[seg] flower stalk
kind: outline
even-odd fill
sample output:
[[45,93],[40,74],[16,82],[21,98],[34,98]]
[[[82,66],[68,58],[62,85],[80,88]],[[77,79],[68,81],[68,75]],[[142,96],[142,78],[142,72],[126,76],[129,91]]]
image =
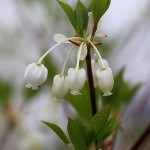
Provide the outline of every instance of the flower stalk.
[[94,116],[96,114],[97,110],[96,101],[95,90],[94,85],[92,72],[91,61],[91,55],[90,48],[91,50],[91,45],[88,45],[87,48],[88,52],[87,50],[86,62],[87,70],[88,81],[90,93],[91,106],[92,116]]

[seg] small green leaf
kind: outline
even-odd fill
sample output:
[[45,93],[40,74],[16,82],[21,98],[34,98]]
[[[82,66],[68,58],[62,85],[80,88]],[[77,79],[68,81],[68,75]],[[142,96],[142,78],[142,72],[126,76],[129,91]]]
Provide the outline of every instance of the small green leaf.
[[100,132],[98,135],[97,139],[99,144],[103,141],[109,136],[111,135],[116,128],[117,126],[117,122],[116,117],[112,117],[112,118],[108,120],[106,125],[104,129],[101,131]]
[[68,17],[75,30],[77,31],[76,21],[74,12],[71,6],[70,7],[67,3],[61,2],[63,1],[58,0],[58,2]]
[[74,11],[77,24],[77,26],[78,34],[82,36],[84,35],[87,29],[88,21],[88,11],[85,5],[79,0],[78,1],[78,2],[76,6],[75,11]]
[[85,145],[85,128],[83,124],[78,121],[76,121],[70,118],[68,118],[68,125],[67,127],[68,133],[72,142],[74,145],[76,150],[83,150]]
[[90,121],[90,125],[91,127],[95,132],[97,134],[102,130],[107,122],[110,112],[110,106],[108,105],[104,107],[98,111],[98,113],[93,116]]
[[101,17],[102,17],[109,7],[111,2],[111,0],[92,0],[92,11],[94,20],[94,24],[96,27],[98,23]]
[[55,124],[50,123],[42,121],[44,124],[45,124],[55,132],[59,137],[66,145],[69,144],[69,141],[65,134],[61,128]]

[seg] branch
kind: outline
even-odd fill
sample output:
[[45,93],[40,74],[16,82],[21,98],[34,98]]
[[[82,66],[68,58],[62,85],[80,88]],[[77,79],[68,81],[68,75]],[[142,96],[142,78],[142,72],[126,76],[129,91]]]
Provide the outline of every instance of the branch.
[[[144,145],[146,146],[144,142],[146,142],[147,138],[150,137],[150,124],[140,137],[130,150],[135,150],[139,149],[140,150],[141,146]],[[149,148],[150,148],[150,147],[149,146]]]

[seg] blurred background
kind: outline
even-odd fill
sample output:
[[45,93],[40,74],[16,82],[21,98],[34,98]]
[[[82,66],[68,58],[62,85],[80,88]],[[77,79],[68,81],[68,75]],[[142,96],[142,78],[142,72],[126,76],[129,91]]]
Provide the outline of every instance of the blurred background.
[[[58,137],[52,131],[42,124],[41,120],[58,123],[66,132],[67,116],[75,116],[76,112],[74,108],[66,101],[59,103],[55,102],[51,94],[51,86],[54,75],[60,73],[64,61],[69,48],[67,45],[61,46],[52,52],[46,59],[44,64],[49,68],[49,76],[47,82],[37,91],[32,91],[25,88],[24,73],[26,66],[30,63],[38,60],[43,53],[55,44],[53,36],[56,32],[68,36],[73,36],[75,33],[67,17],[55,0],[0,0],[0,150],[65,150],[66,148]],[[150,0],[121,0],[112,0],[109,10],[102,18],[101,32],[107,34],[108,38],[102,41],[103,45],[99,48],[103,57],[107,59],[114,73],[116,81],[114,96],[112,98],[114,102],[114,111],[119,112],[122,117],[122,129],[118,129],[117,139],[115,143],[114,150],[128,150],[144,130],[150,122],[150,36]],[[63,0],[74,7],[77,0]],[[76,65],[74,60],[71,59],[68,67]],[[88,5],[90,1],[84,0],[85,4]]]

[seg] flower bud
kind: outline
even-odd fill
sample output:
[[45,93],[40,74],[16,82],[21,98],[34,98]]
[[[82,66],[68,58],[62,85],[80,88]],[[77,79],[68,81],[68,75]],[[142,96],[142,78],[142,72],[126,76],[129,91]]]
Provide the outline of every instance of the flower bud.
[[77,68],[70,68],[68,71],[68,79],[69,87],[71,91],[72,96],[73,95],[76,95],[81,94],[79,92],[82,88],[84,85],[86,78],[86,74],[84,69],[83,68],[79,69]]
[[26,87],[28,88],[32,88],[33,90],[37,90],[38,88],[38,86],[42,85],[46,80],[47,79],[48,71],[46,67],[42,64],[37,64],[34,62],[30,64],[29,64],[26,69],[25,72],[24,76],[26,83]]
[[[96,74],[96,72],[98,69],[102,69],[102,65],[100,59],[94,59],[96,60],[91,60],[92,69],[93,79],[94,83],[94,87],[97,87],[98,86],[98,82]],[[104,62],[105,67],[109,67],[109,65],[106,59],[103,59],[103,64]]]
[[66,76],[60,75],[56,75],[53,80],[52,91],[53,96],[54,94],[55,99],[59,101],[62,100],[67,93],[69,89],[68,84],[68,77]]
[[104,94],[103,96],[108,96],[112,94],[111,91],[113,87],[114,83],[113,75],[111,69],[108,67],[104,68],[106,69],[99,69],[96,71],[96,75],[98,80],[98,85],[101,90]]

